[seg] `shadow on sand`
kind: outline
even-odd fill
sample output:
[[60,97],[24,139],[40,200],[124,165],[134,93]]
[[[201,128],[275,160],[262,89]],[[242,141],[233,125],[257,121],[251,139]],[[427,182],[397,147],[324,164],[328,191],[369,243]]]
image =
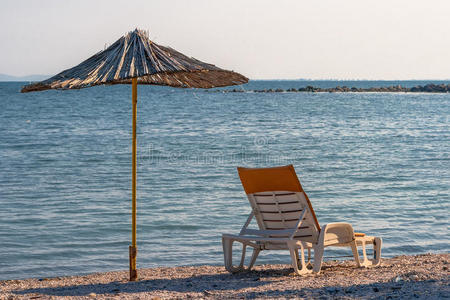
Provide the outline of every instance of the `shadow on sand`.
[[[92,293],[99,295],[106,294],[112,296],[120,294],[149,293],[156,291],[164,293],[176,292],[181,293],[203,293],[204,297],[230,298],[273,298],[280,297],[289,298],[293,297],[318,298],[338,298],[347,297],[352,298],[356,297],[375,298],[420,298],[424,299],[433,296],[438,298],[445,297],[448,292],[448,283],[436,280],[414,281],[403,281],[399,282],[391,281],[379,283],[363,284],[357,284],[349,286],[325,286],[317,288],[308,287],[295,289],[278,288],[273,286],[269,289],[261,290],[257,288],[279,281],[278,277],[288,276],[293,269],[280,269],[282,270],[252,271],[247,273],[202,275],[183,278],[142,280],[135,282],[124,282],[118,281],[106,283],[37,288],[12,291],[15,295],[37,294],[51,296],[87,296]],[[239,293],[235,292],[242,289],[251,289],[248,291]]]
[[134,282],[127,282],[115,281],[107,283],[73,285],[65,286],[36,288],[13,291],[13,293],[22,295],[29,294],[36,294],[59,296],[85,296],[92,293],[101,294],[134,293],[158,291],[188,292],[209,292],[213,293],[214,290],[233,290],[237,288],[249,288],[269,284],[273,281],[260,279],[265,278],[271,278],[285,276],[292,272],[292,269],[281,269],[283,270],[263,271],[253,271],[244,273],[232,274],[224,274],[202,275],[183,278],[161,279],[144,279]]

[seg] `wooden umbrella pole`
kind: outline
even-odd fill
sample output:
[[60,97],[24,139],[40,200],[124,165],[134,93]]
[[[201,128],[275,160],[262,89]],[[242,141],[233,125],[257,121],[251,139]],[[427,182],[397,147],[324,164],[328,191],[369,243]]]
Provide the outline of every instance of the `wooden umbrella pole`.
[[137,228],[136,223],[136,215],[137,207],[136,202],[137,162],[137,136],[136,131],[137,109],[137,78],[132,78],[132,108],[133,112],[132,127],[133,134],[132,139],[132,244],[129,248],[130,270],[130,281],[137,281],[136,256],[137,258],[136,231]]

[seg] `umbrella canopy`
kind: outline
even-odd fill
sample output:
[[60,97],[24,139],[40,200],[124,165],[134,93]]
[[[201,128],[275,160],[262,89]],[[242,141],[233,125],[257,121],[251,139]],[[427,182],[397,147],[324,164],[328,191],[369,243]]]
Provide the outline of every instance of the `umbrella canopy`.
[[46,80],[22,87],[22,92],[41,91],[51,89],[77,89],[106,84],[132,84],[132,227],[132,242],[129,248],[130,266],[130,280],[137,280],[136,262],[137,252],[137,224],[136,220],[137,208],[136,194],[137,180],[137,136],[136,132],[137,112],[137,86],[138,82],[142,84],[165,85],[186,88],[207,88],[227,86],[247,83],[248,79],[244,76],[235,72],[221,69],[211,64],[205,63],[193,58],[190,58],[171,48],[161,46],[151,41],[147,32],[136,29],[122,37],[105,50],[99,52],[75,67],[66,70]]
[[138,78],[138,84],[150,84],[189,88],[209,88],[243,84],[248,82],[248,78],[238,73],[222,69],[214,65],[202,62],[194,58],[189,57],[169,47],[161,46],[151,41],[147,32],[137,29],[122,37],[106,49],[99,52],[75,67],[66,70],[46,80],[23,87],[22,92],[40,91],[50,89],[79,89],[104,84],[130,84],[133,78]]

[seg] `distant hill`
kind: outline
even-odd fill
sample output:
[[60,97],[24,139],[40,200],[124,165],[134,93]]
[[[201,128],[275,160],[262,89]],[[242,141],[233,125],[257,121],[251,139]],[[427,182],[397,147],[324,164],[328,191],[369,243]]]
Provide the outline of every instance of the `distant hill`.
[[6,74],[0,74],[0,81],[40,81],[48,78],[52,76],[46,75],[40,75],[38,74],[34,75],[18,76],[14,76]]

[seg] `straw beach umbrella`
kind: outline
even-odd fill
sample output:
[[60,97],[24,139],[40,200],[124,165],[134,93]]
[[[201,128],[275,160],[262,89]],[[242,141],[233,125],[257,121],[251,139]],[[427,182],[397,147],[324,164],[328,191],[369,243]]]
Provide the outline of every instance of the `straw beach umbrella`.
[[122,37],[106,49],[99,52],[75,67],[66,70],[46,80],[28,85],[23,87],[22,92],[41,91],[51,89],[77,89],[106,84],[132,84],[132,243],[129,247],[130,267],[130,280],[137,280],[136,259],[137,254],[136,237],[136,181],[137,147],[136,130],[137,108],[137,84],[164,85],[183,88],[208,88],[242,84],[247,83],[248,79],[242,75],[235,72],[221,69],[215,66],[184,55],[171,48],[161,46],[151,41],[147,32],[136,29]]

